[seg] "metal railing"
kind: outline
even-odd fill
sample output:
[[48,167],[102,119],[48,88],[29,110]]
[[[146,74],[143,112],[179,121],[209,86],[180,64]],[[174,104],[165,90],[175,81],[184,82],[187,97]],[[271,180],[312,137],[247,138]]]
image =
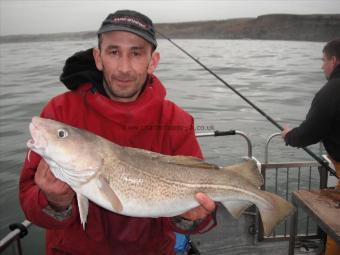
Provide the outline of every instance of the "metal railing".
[[252,145],[250,140],[246,134],[240,131],[235,130],[223,131],[219,131],[217,130],[213,132],[197,133],[196,132],[196,137],[213,137],[224,136],[237,135],[241,136],[245,139],[247,143],[248,155],[249,158],[252,158]]
[[21,238],[22,238],[28,234],[28,229],[31,225],[31,221],[25,220],[21,223],[14,223],[8,226],[10,227],[11,232],[7,234],[4,238],[0,240],[0,254],[8,248],[12,246],[13,250],[13,254],[20,255],[24,254],[23,253],[21,243]]
[[[264,185],[260,188],[279,195],[287,200],[291,201],[291,193],[300,189],[325,188],[327,185],[327,176],[326,171],[317,161],[297,162],[269,163],[269,145],[273,138],[282,135],[279,133],[275,133],[268,138],[265,147],[264,162],[261,166],[261,173],[264,179]],[[316,238],[318,235],[317,225],[313,222],[310,219],[304,212],[299,213],[300,216],[298,230],[298,235],[308,238]],[[260,228],[259,240],[288,240],[290,231],[289,228],[288,219],[287,219],[277,227],[271,236],[264,238],[262,229]]]
[[[221,131],[215,130],[217,131],[212,132],[200,133],[196,133],[196,137],[212,137],[227,136],[236,135],[240,136],[246,141],[247,149],[247,154],[248,158],[255,160],[260,166],[260,162],[253,156],[252,145],[251,141],[247,135],[243,132],[237,130]],[[257,242],[259,238],[258,236],[259,232],[259,214],[258,210],[255,206],[251,206],[242,213],[251,217],[252,217],[253,221],[249,226],[248,229],[248,233],[252,234],[253,236],[253,244],[255,245]]]

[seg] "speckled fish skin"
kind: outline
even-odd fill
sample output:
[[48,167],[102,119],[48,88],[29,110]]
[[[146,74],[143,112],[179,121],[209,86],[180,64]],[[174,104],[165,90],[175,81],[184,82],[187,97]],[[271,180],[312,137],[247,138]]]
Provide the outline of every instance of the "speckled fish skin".
[[32,138],[26,143],[29,148],[43,157],[49,165],[51,170],[56,177],[69,184],[77,194],[78,204],[81,220],[85,228],[89,200],[113,212],[134,217],[169,217],[179,215],[199,205],[195,198],[196,193],[203,192],[215,201],[221,202],[235,218],[239,217],[246,208],[253,204],[258,207],[263,221],[265,234],[269,235],[275,226],[279,223],[293,211],[293,207],[290,203],[276,195],[257,189],[264,183],[254,160],[248,160],[243,163],[232,166],[221,168],[192,157],[180,156],[168,156],[140,149],[119,146],[101,137],[84,130],[75,128],[56,121],[33,116],[30,128]]

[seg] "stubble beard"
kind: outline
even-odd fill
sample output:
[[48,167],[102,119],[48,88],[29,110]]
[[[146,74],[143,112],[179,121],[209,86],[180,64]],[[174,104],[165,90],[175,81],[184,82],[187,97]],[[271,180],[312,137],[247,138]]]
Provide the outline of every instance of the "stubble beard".
[[115,89],[113,85],[104,77],[103,84],[106,92],[111,99],[115,99],[119,101],[119,99],[121,99],[125,101],[131,98],[133,98],[138,94],[140,93],[140,90],[132,90],[122,91],[118,89]]

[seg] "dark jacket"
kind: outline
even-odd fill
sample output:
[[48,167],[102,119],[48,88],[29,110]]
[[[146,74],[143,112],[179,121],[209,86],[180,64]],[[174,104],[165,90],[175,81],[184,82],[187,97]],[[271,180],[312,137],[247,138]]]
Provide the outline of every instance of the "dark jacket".
[[309,111],[305,119],[299,127],[293,129],[286,135],[285,140],[287,144],[296,147],[304,147],[322,141],[327,152],[332,158],[338,162],[340,162],[340,65],[337,66],[332,73],[328,81],[316,94],[313,100]]

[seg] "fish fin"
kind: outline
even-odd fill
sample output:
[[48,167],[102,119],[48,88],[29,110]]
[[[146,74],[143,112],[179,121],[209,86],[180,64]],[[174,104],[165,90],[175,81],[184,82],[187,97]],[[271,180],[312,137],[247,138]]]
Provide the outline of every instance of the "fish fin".
[[192,167],[202,168],[215,169],[219,169],[219,166],[218,166],[214,164],[208,163],[198,158],[190,156],[163,156],[161,159],[162,161],[167,163],[185,166]]
[[264,235],[268,236],[272,233],[273,229],[292,213],[294,212],[295,208],[291,203],[286,200],[275,194],[264,191],[263,196],[263,197],[269,202],[270,206],[260,203],[262,204],[257,205],[258,208],[261,216],[261,219],[263,223]]
[[121,213],[123,209],[121,202],[118,197],[115,193],[111,188],[108,182],[107,177],[106,179],[103,175],[99,174],[98,177],[97,181],[98,179],[97,185],[102,194],[110,203],[113,209],[116,213]]
[[78,208],[79,210],[80,220],[84,230],[85,230],[85,226],[87,219],[89,203],[88,198],[79,193],[77,193],[77,198]]
[[223,201],[221,202],[224,206],[235,219],[239,219],[241,215],[246,209],[252,205],[252,203],[245,201]]
[[231,166],[227,166],[220,169],[228,172],[232,172],[243,177],[257,187],[261,187],[264,183],[264,179],[259,170],[259,166],[258,166],[256,161],[251,159],[247,159],[244,163],[236,164]]

